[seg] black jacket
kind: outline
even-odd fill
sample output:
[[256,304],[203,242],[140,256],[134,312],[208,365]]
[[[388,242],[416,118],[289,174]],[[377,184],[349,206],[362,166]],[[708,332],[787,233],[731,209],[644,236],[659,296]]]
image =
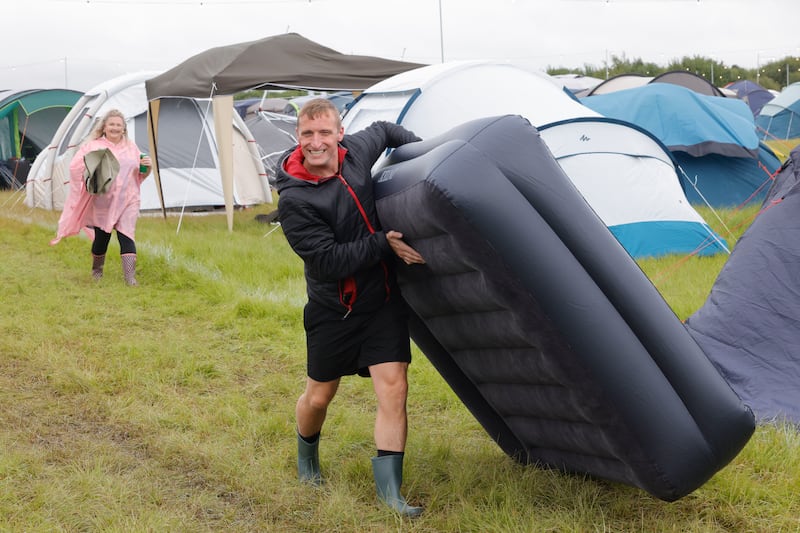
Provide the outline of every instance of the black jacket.
[[279,198],[278,206],[279,218],[283,231],[292,249],[304,260],[308,299],[347,316],[351,312],[362,313],[376,311],[398,289],[393,268],[394,255],[377,218],[371,173],[371,169],[384,150],[420,139],[400,126],[386,122],[377,122],[354,134],[345,135],[339,146],[347,151],[340,161],[339,175],[316,180],[291,175],[286,171],[288,158],[297,148],[288,151],[281,157],[276,182]]

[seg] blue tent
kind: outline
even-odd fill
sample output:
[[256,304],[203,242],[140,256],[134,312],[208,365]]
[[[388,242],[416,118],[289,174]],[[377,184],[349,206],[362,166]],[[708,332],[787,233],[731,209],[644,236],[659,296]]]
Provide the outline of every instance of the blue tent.
[[680,167],[687,198],[692,204],[709,204],[716,207],[736,207],[761,202],[772,183],[771,176],[782,166],[779,158],[766,143],[759,143],[757,159],[741,157],[728,157],[717,154],[711,154],[701,157],[693,157],[683,152],[674,152],[673,156]]
[[759,114],[755,119],[759,134],[763,140],[775,149],[781,151],[785,154],[793,147],[800,143],[800,81],[788,86],[776,97],[764,105]]
[[757,83],[749,80],[739,80],[726,86],[727,89],[735,92],[738,98],[746,102],[751,109],[754,116],[757,116],[765,104],[775,97],[773,94]]
[[671,84],[657,83],[626,90],[583,98],[581,103],[605,116],[631,122],[648,131],[666,145],[678,162],[687,197],[692,204],[706,204],[716,207],[738,206],[746,202],[763,200],[774,172],[780,167],[780,161],[767,147],[759,142],[751,109],[742,100],[702,95],[686,88]]
[[760,422],[781,419],[800,424],[800,338],[798,325],[800,294],[800,238],[800,219],[797,215],[800,210],[800,148],[794,148],[764,203],[762,211],[738,242],[732,254],[719,275],[705,304],[686,321],[688,331]]

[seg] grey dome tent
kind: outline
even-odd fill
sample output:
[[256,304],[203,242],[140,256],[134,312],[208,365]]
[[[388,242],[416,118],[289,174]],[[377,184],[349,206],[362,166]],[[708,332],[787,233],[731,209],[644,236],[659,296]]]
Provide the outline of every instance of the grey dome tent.
[[758,421],[784,420],[800,425],[800,272],[800,216],[800,148],[795,148],[777,177],[764,202],[760,213],[737,243],[730,257],[718,276],[704,305],[687,320],[686,325],[690,333],[744,402],[752,409]]
[[704,78],[691,72],[685,71],[669,71],[654,77],[649,83],[669,83],[685,87],[699,94],[710,96],[725,97],[724,93],[710,82]]
[[734,92],[738,98],[746,102],[751,109],[756,118],[765,104],[775,98],[775,95],[757,83],[749,80],[740,80],[729,84],[724,87]]

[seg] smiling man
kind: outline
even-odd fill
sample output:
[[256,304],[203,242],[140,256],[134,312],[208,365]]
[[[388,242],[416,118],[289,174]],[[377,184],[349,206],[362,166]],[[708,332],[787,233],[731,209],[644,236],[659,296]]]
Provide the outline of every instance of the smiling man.
[[400,492],[403,460],[407,434],[407,370],[411,357],[405,304],[399,294],[393,263],[396,257],[408,264],[425,263],[419,253],[405,243],[399,231],[382,231],[376,214],[371,169],[384,150],[419,140],[416,135],[395,124],[379,121],[352,135],[345,135],[337,108],[328,99],[318,98],[307,102],[298,112],[297,135],[299,145],[282,156],[276,181],[279,194],[279,219],[286,238],[293,249],[304,261],[308,300],[304,310],[304,324],[307,340],[307,377],[305,389],[296,405],[299,479],[314,484],[322,483],[318,451],[321,430],[342,376],[355,375],[372,378],[377,404],[374,433],[377,455],[372,461],[378,497],[398,513],[412,517],[421,514],[422,507],[410,506]]

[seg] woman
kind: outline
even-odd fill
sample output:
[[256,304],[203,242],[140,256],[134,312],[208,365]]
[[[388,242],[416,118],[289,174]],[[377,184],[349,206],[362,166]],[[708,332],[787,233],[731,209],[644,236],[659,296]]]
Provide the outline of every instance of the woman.
[[[120,248],[121,259],[125,282],[131,286],[137,285],[135,274],[136,259],[135,228],[140,208],[140,187],[142,182],[150,173],[152,161],[147,155],[141,157],[137,145],[127,137],[127,128],[124,115],[118,110],[112,108],[97,124],[70,163],[70,183],[69,194],[60,218],[57,236],[50,244],[54,245],[64,237],[78,234],[82,228],[92,241],[92,276],[95,281],[101,279],[112,230],[116,230]],[[104,148],[110,150],[119,164],[119,172],[110,184],[107,191],[101,194],[89,194],[84,179],[85,162],[84,157],[87,153]]]

